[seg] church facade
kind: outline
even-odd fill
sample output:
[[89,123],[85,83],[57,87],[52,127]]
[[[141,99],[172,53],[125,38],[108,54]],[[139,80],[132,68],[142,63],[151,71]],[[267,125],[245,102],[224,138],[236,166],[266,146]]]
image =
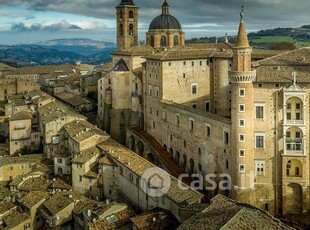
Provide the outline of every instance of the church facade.
[[[310,208],[309,171],[309,109],[310,49],[306,48],[287,52],[280,52],[253,49],[248,42],[243,11],[241,15],[236,45],[228,42],[212,44],[185,44],[185,34],[178,19],[170,14],[170,8],[166,0],[162,6],[162,13],[153,20],[146,35],[146,45],[138,46],[138,8],[133,1],[122,1],[116,8],[118,49],[113,55],[113,69],[98,81],[98,126],[111,134],[112,138],[176,176],[184,173],[202,175],[204,189],[210,198],[218,193],[227,195],[241,202],[245,202],[266,210],[274,214],[283,214],[308,213]],[[208,189],[212,183],[208,179],[210,175],[215,175],[216,188]],[[224,189],[220,188],[221,180],[231,181]]]

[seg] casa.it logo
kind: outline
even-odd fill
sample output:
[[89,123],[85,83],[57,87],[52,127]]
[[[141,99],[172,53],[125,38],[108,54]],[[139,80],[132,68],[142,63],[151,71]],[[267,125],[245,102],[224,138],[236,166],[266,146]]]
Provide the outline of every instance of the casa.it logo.
[[160,197],[167,193],[169,191],[171,184],[171,179],[168,173],[162,169],[161,169],[157,167],[154,167],[147,169],[143,174],[141,178],[140,183],[141,188],[144,192],[150,196],[155,197]]

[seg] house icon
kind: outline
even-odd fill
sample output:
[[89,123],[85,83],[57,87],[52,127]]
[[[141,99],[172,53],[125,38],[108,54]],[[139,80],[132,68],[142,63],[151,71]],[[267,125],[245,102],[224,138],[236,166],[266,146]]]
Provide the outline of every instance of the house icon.
[[164,179],[158,174],[156,173],[154,174],[149,177],[147,183],[148,181],[148,189],[158,189],[160,190],[164,188]]

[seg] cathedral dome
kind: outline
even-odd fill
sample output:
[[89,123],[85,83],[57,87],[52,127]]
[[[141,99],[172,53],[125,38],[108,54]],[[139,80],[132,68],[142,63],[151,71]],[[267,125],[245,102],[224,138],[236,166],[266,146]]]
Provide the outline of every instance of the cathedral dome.
[[180,23],[176,18],[169,14],[168,15],[162,14],[153,19],[152,21],[149,28],[150,30],[155,29],[177,29],[181,30],[182,28]]
[[151,23],[150,22],[149,30],[166,29],[173,29],[182,30],[182,28],[180,22],[174,16],[170,15],[169,10],[169,6],[167,2],[165,1],[162,7],[162,14],[153,19]]

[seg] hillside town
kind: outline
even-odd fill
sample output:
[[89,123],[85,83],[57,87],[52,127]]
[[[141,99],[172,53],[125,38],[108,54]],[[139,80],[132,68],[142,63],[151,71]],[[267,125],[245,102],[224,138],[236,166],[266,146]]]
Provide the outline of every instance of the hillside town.
[[228,38],[222,43],[185,44],[186,36],[178,19],[170,14],[173,9],[166,0],[162,5],[162,13],[151,21],[147,32],[145,45],[138,45],[138,23],[139,7],[131,0],[121,0],[116,7],[117,37],[117,49],[112,55],[111,63],[95,66],[77,62],[73,64],[13,68],[5,64],[0,65],[0,230],[63,229],[92,230],[111,229],[135,230],[198,229],[224,230],[233,229],[310,229],[309,117],[310,48],[303,48],[290,51],[251,48],[247,35],[245,10],[241,9],[239,28],[235,43],[230,43]]

